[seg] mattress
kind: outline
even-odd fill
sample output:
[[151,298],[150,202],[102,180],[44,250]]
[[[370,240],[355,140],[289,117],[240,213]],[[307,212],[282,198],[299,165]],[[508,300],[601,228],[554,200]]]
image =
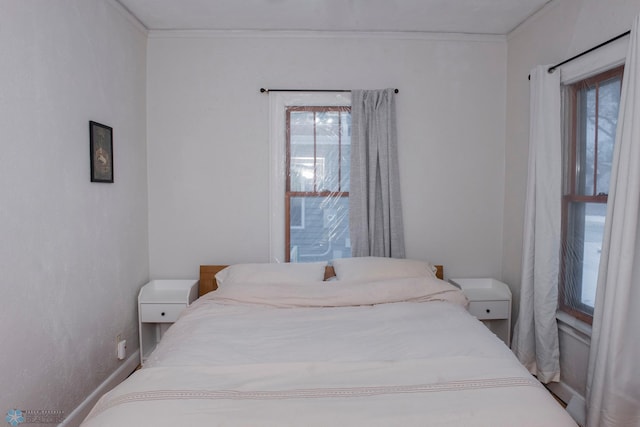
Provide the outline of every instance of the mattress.
[[414,278],[352,284],[303,284],[276,286],[243,286],[236,290],[211,292],[194,303],[167,332],[142,369],[100,399],[85,421],[83,426],[176,426],[328,426],[576,426],[568,414],[518,361],[504,343],[465,310],[466,298],[455,288],[437,279]]

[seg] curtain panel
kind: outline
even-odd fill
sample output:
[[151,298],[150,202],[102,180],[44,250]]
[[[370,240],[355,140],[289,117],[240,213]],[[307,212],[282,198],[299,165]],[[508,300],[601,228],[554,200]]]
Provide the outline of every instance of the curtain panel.
[[624,71],[605,225],[605,229],[599,269],[589,361],[587,385],[587,427],[640,427],[640,335],[638,331],[640,324],[640,229],[638,222],[640,213],[640,82],[638,78],[640,71],[640,52],[639,17],[635,18],[630,37]]
[[397,147],[397,137],[394,88],[382,90],[352,90],[352,120],[350,186],[350,230],[352,250],[352,256],[375,256],[405,258],[404,230],[402,214]]
[[560,380],[558,328],[556,318],[561,238],[562,157],[561,134],[561,105],[560,72],[548,73],[549,65],[536,67],[531,73],[530,94],[530,123],[528,177],[526,197],[521,289],[519,316],[515,326],[512,349],[523,365],[543,383]]

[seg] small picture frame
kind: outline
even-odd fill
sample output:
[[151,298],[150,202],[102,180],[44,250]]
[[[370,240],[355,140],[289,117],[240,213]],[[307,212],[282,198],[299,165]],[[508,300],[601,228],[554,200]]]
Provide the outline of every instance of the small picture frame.
[[90,158],[91,182],[106,183],[114,183],[113,162],[113,130],[111,127],[92,121],[89,122],[90,134]]

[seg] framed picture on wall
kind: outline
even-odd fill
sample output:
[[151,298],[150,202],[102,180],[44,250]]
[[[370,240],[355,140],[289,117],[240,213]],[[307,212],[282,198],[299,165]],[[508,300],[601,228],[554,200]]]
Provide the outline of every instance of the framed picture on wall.
[[111,127],[92,121],[89,122],[90,132],[90,158],[91,182],[110,183],[114,183],[113,160],[113,130]]

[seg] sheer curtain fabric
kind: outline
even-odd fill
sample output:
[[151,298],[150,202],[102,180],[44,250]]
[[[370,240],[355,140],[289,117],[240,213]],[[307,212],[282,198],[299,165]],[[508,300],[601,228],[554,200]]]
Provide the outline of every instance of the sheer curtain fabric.
[[548,66],[538,66],[531,72],[530,95],[530,123],[528,175],[525,212],[523,257],[519,316],[515,326],[512,350],[528,370],[544,383],[560,380],[558,329],[556,319],[561,229],[561,113],[560,72],[547,73]]
[[590,352],[587,388],[587,427],[635,427],[640,426],[640,293],[640,230],[638,226],[640,211],[640,83],[638,76],[640,70],[639,33],[640,17],[636,17],[630,36],[624,73],[605,225],[605,230],[599,270]]
[[404,234],[400,190],[394,89],[383,90],[352,90],[352,101],[351,169],[350,176],[350,230],[352,250],[352,256],[375,256],[405,258]]

